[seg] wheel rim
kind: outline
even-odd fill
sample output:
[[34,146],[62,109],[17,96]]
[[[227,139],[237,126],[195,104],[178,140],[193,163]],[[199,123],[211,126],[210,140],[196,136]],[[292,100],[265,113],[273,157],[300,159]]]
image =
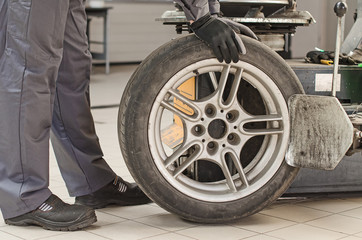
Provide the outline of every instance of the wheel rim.
[[[289,122],[288,109],[284,98],[276,83],[260,69],[246,62],[240,61],[236,64],[221,64],[215,59],[208,59],[192,64],[181,70],[170,79],[162,88],[152,106],[148,126],[148,140],[152,159],[165,180],[180,192],[195,199],[211,202],[223,202],[236,200],[252,194],[271,180],[283,162],[289,135]],[[179,90],[180,86],[194,76],[199,82],[202,76],[214,88],[204,96],[193,100]],[[201,181],[199,175],[201,163],[206,162],[215,166],[222,173],[222,177]],[[170,131],[170,125],[178,129],[180,142],[171,148],[165,139],[165,132]],[[243,153],[248,152],[245,148],[254,144],[249,144],[256,138],[261,138],[252,157],[243,164]],[[259,104],[262,114],[250,114],[254,109],[243,102],[253,102],[253,99],[259,99]],[[248,91],[244,91],[245,95],[250,91],[255,92],[249,100],[243,101],[242,86],[251,86]],[[175,127],[175,115],[182,123]],[[183,107],[176,106],[175,99],[181,102]]]

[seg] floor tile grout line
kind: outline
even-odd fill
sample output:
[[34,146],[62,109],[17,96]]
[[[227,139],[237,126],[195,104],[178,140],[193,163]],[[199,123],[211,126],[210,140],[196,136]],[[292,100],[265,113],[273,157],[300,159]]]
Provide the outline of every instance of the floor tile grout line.
[[184,235],[171,231],[170,232],[166,232],[166,233],[159,234],[152,236],[150,236],[145,238],[137,239],[140,240],[145,240],[155,237],[164,235],[172,233],[173,234],[174,234],[185,237],[190,239],[199,240],[196,238]]
[[177,232],[173,232],[176,234],[181,236],[186,237],[193,239],[197,239],[196,240],[198,239],[193,237],[187,236],[185,235]]
[[266,216],[267,216],[276,218],[289,221],[294,222],[298,224],[301,223],[305,223],[311,221],[312,221],[323,218],[329,216],[334,215],[334,213],[325,212],[329,214],[327,215],[315,218],[314,219],[305,221],[299,222],[289,219],[273,215],[269,214],[262,213],[258,213]]
[[[195,225],[188,227],[176,230],[168,230],[155,226],[145,223],[136,221],[138,219],[142,219],[140,218],[135,219],[132,220],[130,220],[136,223],[142,224],[147,226],[156,228],[161,230],[170,232],[175,233],[178,231],[186,230],[187,229],[194,228],[200,226],[204,226],[202,225]],[[141,217],[143,218],[145,217]]]
[[4,231],[0,230],[0,232],[2,232],[6,234],[10,235],[23,240],[27,240],[26,239],[19,236],[15,235],[12,233],[11,233]]
[[315,210],[322,211],[335,214],[339,214],[345,212],[353,210],[360,208],[362,208],[362,203],[361,206],[353,208],[347,210],[343,210],[339,212],[333,212],[326,210],[321,209],[314,207],[307,206],[303,205],[300,203],[296,204],[296,206],[299,206],[309,208]]
[[[190,238],[190,236],[187,236],[180,233],[178,232],[183,231],[188,229],[195,228],[205,226],[211,226],[213,225],[203,224],[199,224],[192,226],[176,230],[169,230],[155,226],[145,223],[136,221],[137,219],[141,219],[139,218],[131,220],[132,221],[141,224],[143,224],[150,227],[156,228],[161,230],[166,231],[169,233],[173,233],[176,234]],[[238,227],[227,224],[223,225],[239,229],[250,232],[255,233],[254,237],[260,233],[257,232],[245,229],[238,228]]]
[[[55,237],[65,235],[67,235],[67,233],[70,233],[74,231],[60,231],[59,233],[54,235],[36,238],[32,240],[43,240],[47,239],[51,237]],[[39,227],[39,231],[52,231],[50,230],[44,230],[43,228]],[[79,231],[83,231],[85,230],[81,230]]]
[[[112,217],[114,217],[122,219],[126,221],[126,220],[130,220],[129,219],[119,216],[112,214],[108,212],[102,211],[102,209],[95,209],[94,208],[96,215],[98,211],[99,212],[103,214],[108,215]],[[105,209],[107,208],[102,208]]]
[[349,217],[357,220],[362,220],[362,217],[357,217],[343,214],[343,213],[344,212],[340,213],[337,214],[345,217]]
[[[329,229],[317,226],[316,226],[311,223],[310,222],[321,219],[328,217],[330,217],[336,215],[341,215],[339,214],[333,213],[328,215],[316,218],[312,220],[310,220],[303,222],[296,222],[292,220],[278,217],[270,215],[264,214],[263,215],[269,216],[293,222],[297,223],[289,226],[288,226],[280,228],[279,230],[285,229],[293,226],[300,225],[305,225],[319,229],[321,229],[336,233],[339,233],[347,235],[352,235],[348,233],[344,233],[342,232],[336,231]],[[265,233],[270,233],[278,230],[272,230]],[[362,220],[362,219],[356,218],[354,219]],[[353,235],[358,234],[359,233],[354,233]],[[358,232],[361,233],[362,233],[362,230],[361,232]],[[346,217],[348,217],[347,215]]]
[[101,235],[96,233],[86,231],[86,232],[94,235],[97,236],[101,237],[108,240],[112,240],[112,239]]
[[[358,234],[361,234],[362,235],[362,231],[360,232],[356,233]],[[360,237],[362,238],[362,236]]]
[[[281,240],[285,240],[285,239],[269,235],[262,233],[257,235],[258,236],[260,236],[260,235],[269,237]],[[257,236],[252,236],[248,237],[239,239],[240,240],[247,240],[251,238],[255,237]]]
[[[341,240],[345,239],[349,237],[356,237],[355,235],[351,235],[347,234],[349,235],[336,239],[337,240]],[[362,239],[362,238],[358,237],[356,238],[358,238]]]
[[[317,220],[319,220],[323,218],[330,217],[335,215],[337,216],[340,214],[331,214],[333,215],[324,216],[326,217],[319,218],[305,222],[304,224],[309,226],[321,229],[326,230],[337,233],[339,233],[347,235],[351,235],[350,233],[346,233],[338,231],[336,231],[323,227],[316,226],[309,222],[311,222]],[[357,233],[353,233],[352,235],[359,234]],[[360,218],[359,220],[361,220]]]
[[[292,220],[287,220],[288,221],[292,223],[291,225],[278,228],[268,231],[260,233],[261,232],[257,232],[255,233],[261,234],[265,234],[275,231],[285,229],[290,227],[295,226],[299,224],[298,222],[290,221]],[[240,227],[243,231],[244,230],[255,232],[255,231],[247,229]],[[276,217],[273,216],[273,218],[281,219]],[[265,215],[266,216],[270,217],[271,216]],[[283,220],[284,220],[286,219],[282,219]]]

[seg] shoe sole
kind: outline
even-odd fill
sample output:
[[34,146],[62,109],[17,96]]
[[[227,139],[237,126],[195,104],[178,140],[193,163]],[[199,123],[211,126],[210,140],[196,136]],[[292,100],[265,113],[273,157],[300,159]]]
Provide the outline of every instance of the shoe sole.
[[12,220],[7,219],[6,218],[5,223],[9,225],[20,226],[27,226],[32,225],[41,226],[43,229],[55,231],[74,231],[85,228],[89,226],[97,221],[97,218],[94,211],[88,211],[88,212],[84,214],[77,219],[71,222],[57,222],[49,221],[42,219],[33,218],[23,219],[10,219]]

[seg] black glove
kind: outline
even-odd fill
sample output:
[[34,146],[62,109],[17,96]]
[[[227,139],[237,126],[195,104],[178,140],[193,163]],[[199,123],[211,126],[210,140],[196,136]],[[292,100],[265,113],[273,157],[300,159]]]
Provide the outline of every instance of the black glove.
[[243,54],[247,53],[244,45],[240,38],[233,30],[230,26],[217,18],[213,18],[209,13],[204,16],[191,24],[191,28],[194,32],[198,38],[205,42],[208,46],[212,48],[219,62],[225,61],[225,62],[230,64],[231,60],[235,63],[239,61],[239,53]]

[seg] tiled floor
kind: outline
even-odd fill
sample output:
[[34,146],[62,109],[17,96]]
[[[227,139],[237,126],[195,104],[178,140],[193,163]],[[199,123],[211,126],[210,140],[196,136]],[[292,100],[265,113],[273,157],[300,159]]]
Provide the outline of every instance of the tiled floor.
[[[0,221],[0,240],[40,239],[55,240],[66,240],[70,239],[79,240],[125,239],[174,240],[200,239],[211,240],[245,239],[252,240],[275,240],[279,239],[304,240],[314,239],[321,240],[343,239],[348,240],[362,240],[362,197],[351,197],[342,196],[333,198],[300,198],[281,199],[259,213],[240,221],[223,225],[204,225],[184,221],[159,207],[154,203],[142,206],[128,207],[113,207],[97,210],[98,222],[83,231],[71,232],[57,232],[43,230],[37,227],[17,227],[5,225],[3,221]],[[124,163],[119,150],[116,125],[117,121],[117,107],[93,109],[96,126],[105,157],[114,170],[125,179],[133,181]],[[103,68],[96,67],[92,76],[91,93],[93,106],[102,106],[117,105],[121,97],[122,90],[136,66],[132,65],[111,67],[111,74],[107,76],[102,73]],[[56,164],[54,156],[51,151],[50,187],[53,192],[71,204],[75,200],[69,197]]]

